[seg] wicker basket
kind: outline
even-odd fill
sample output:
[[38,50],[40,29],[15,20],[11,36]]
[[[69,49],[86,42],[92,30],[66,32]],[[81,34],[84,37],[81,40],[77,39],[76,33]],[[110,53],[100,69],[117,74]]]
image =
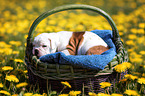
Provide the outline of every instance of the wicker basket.
[[[81,90],[82,86],[90,86],[94,89],[92,90],[99,90],[99,83],[103,81],[110,80],[110,79],[115,80],[116,78],[117,73],[113,72],[113,67],[123,62],[127,62],[128,60],[128,55],[123,46],[123,43],[121,42],[119,34],[117,28],[115,24],[111,18],[107,13],[100,9],[99,8],[87,5],[74,4],[72,5],[68,5],[57,7],[40,15],[33,23],[29,31],[27,42],[26,52],[25,61],[27,65],[28,69],[30,83],[35,83],[37,82],[42,89],[48,89],[48,86],[51,85],[51,89],[54,90],[60,91],[62,88],[60,87],[64,87],[59,83],[62,81],[66,80],[72,85],[72,89],[69,90]],[[117,54],[114,58],[105,68],[105,69],[100,71],[83,68],[81,67],[63,64],[59,65],[60,64],[50,64],[42,62],[35,56],[32,53],[32,44],[33,34],[35,29],[40,22],[47,17],[52,14],[62,11],[68,10],[72,10],[73,9],[77,9],[90,10],[100,14],[101,15],[108,21],[112,29],[113,35],[113,41],[115,45],[117,50]],[[89,92],[90,88],[88,87],[87,89]]]

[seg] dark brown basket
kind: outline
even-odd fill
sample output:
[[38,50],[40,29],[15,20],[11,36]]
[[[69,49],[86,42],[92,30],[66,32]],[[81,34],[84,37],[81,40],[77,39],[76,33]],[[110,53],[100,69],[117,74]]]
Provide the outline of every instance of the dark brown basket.
[[[29,74],[29,79],[31,83],[37,82],[42,89],[48,89],[48,86],[51,85],[51,89],[54,90],[60,91],[62,86],[60,83],[61,81],[65,81],[66,80],[72,85],[72,89],[68,89],[71,90],[81,90],[84,84],[84,86],[88,86],[87,90],[88,90],[89,92],[90,88],[93,88],[93,90],[99,90],[99,84],[100,82],[104,82],[107,80],[116,79],[116,75],[118,74],[113,72],[113,68],[118,64],[122,63],[123,62],[127,62],[128,60],[128,55],[123,46],[123,43],[121,42],[119,34],[116,26],[114,22],[108,14],[102,10],[96,7],[91,6],[87,5],[74,4],[72,5],[68,5],[57,7],[40,15],[33,23],[29,31],[27,42],[26,52],[25,61],[27,65]],[[97,70],[93,70],[80,67],[66,64],[60,64],[62,65],[56,64],[50,64],[42,62],[35,56],[32,53],[32,48],[33,48],[32,44],[33,34],[35,29],[40,22],[44,19],[50,15],[58,12],[67,10],[71,10],[72,9],[77,9],[90,10],[100,14],[101,15],[107,20],[112,28],[113,36],[113,41],[115,45],[117,50],[117,54],[111,62],[106,66],[104,70],[99,71]],[[89,86],[94,86],[94,87],[90,87],[89,89]]]

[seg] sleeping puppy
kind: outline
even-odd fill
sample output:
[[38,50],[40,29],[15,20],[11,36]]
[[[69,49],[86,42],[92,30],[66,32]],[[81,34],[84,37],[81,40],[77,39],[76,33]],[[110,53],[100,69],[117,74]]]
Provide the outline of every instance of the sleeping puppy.
[[109,49],[108,45],[104,42],[104,40],[94,33],[86,31],[84,32],[77,32],[61,31],[62,32],[52,33],[43,33],[34,38],[33,45],[33,54],[39,57],[44,55],[53,53],[58,52],[62,52],[67,55],[88,55],[97,54],[101,54]]

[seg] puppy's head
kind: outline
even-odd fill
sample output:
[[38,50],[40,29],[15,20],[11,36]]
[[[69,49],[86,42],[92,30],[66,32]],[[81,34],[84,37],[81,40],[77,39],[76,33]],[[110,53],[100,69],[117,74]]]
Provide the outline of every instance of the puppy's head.
[[51,36],[50,38],[49,33],[43,33],[34,38],[33,45],[33,55],[36,55],[38,57],[48,54],[53,53],[56,51],[56,47],[55,44],[51,44],[55,42],[51,42],[54,40],[51,40]]

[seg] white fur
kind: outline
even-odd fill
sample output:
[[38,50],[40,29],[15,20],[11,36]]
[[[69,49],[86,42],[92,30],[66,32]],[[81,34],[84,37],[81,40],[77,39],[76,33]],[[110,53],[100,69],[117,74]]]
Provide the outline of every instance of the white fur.
[[[62,32],[52,33],[43,33],[34,38],[33,47],[33,54],[35,54],[35,50],[38,50],[38,54],[37,55],[38,57],[48,54],[54,53],[58,51],[58,52],[62,52],[66,54],[66,55],[70,55],[67,49],[66,48],[66,47],[68,44],[73,32],[65,31],[60,31]],[[85,54],[89,48],[93,47],[94,46],[101,45],[107,47],[107,45],[104,41],[104,40],[99,37],[99,36],[94,33],[86,31],[84,35],[83,34],[84,38],[84,39],[81,45],[78,50],[78,55],[85,55]],[[44,46],[42,45],[46,45],[46,47]]]

